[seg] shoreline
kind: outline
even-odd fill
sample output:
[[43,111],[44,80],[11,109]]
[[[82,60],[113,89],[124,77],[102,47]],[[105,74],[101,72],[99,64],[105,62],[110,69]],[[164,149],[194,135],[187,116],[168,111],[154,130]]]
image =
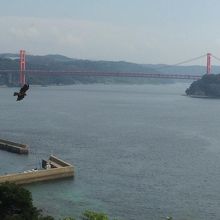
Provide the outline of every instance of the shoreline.
[[215,96],[211,96],[199,95],[185,95],[192,98],[196,98],[207,99],[220,99],[220,97]]

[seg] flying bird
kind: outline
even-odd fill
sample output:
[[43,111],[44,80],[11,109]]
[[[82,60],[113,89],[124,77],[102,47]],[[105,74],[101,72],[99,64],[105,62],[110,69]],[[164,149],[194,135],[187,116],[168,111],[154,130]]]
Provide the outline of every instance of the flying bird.
[[21,87],[20,92],[14,92],[14,96],[17,96],[17,100],[15,101],[20,101],[21,100],[26,96],[26,92],[29,88],[29,84],[24,84],[22,88]]

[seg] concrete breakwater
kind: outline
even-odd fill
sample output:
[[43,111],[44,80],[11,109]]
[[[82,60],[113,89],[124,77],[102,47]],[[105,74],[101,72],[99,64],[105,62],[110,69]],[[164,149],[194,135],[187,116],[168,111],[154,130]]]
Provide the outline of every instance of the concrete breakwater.
[[29,153],[29,149],[28,145],[24,144],[22,144],[6,140],[0,139],[0,148],[1,150],[5,150],[11,152],[21,154],[27,154]]
[[74,167],[70,164],[63,161],[56,157],[51,155],[47,161],[46,160],[42,160],[42,165],[45,164],[50,165],[50,167],[43,166],[44,169],[40,170],[31,170],[20,173],[9,174],[1,176],[0,177],[0,183],[7,182],[13,182],[17,184],[28,184],[30,183],[44,181],[49,180],[60,179],[74,176]]
[[[45,181],[49,180],[60,179],[74,176],[74,167],[70,164],[52,155],[51,155],[48,160],[42,160],[42,168],[40,169],[35,169],[29,170],[22,172],[3,175],[0,175],[0,183],[7,182],[12,182],[18,184],[27,184],[35,182]],[[15,153],[22,154],[28,154],[28,149],[29,149],[27,145],[20,144],[13,142],[1,139],[0,140],[0,149]]]

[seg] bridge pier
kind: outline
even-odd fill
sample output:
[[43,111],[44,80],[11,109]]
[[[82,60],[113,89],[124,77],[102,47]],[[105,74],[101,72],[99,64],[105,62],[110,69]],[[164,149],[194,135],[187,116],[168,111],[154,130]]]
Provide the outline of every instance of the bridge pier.
[[19,82],[22,87],[26,82],[25,75],[26,63],[25,54],[25,50],[20,50],[20,75]]

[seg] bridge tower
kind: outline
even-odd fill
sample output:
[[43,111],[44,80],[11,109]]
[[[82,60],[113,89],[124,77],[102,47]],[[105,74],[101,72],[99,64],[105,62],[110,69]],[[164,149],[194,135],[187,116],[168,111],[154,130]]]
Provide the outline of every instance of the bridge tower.
[[209,74],[211,74],[211,53],[207,53],[207,69],[206,73]]
[[20,50],[20,73],[19,82],[22,87],[24,85],[26,81],[25,76],[26,63],[25,54],[25,50]]

